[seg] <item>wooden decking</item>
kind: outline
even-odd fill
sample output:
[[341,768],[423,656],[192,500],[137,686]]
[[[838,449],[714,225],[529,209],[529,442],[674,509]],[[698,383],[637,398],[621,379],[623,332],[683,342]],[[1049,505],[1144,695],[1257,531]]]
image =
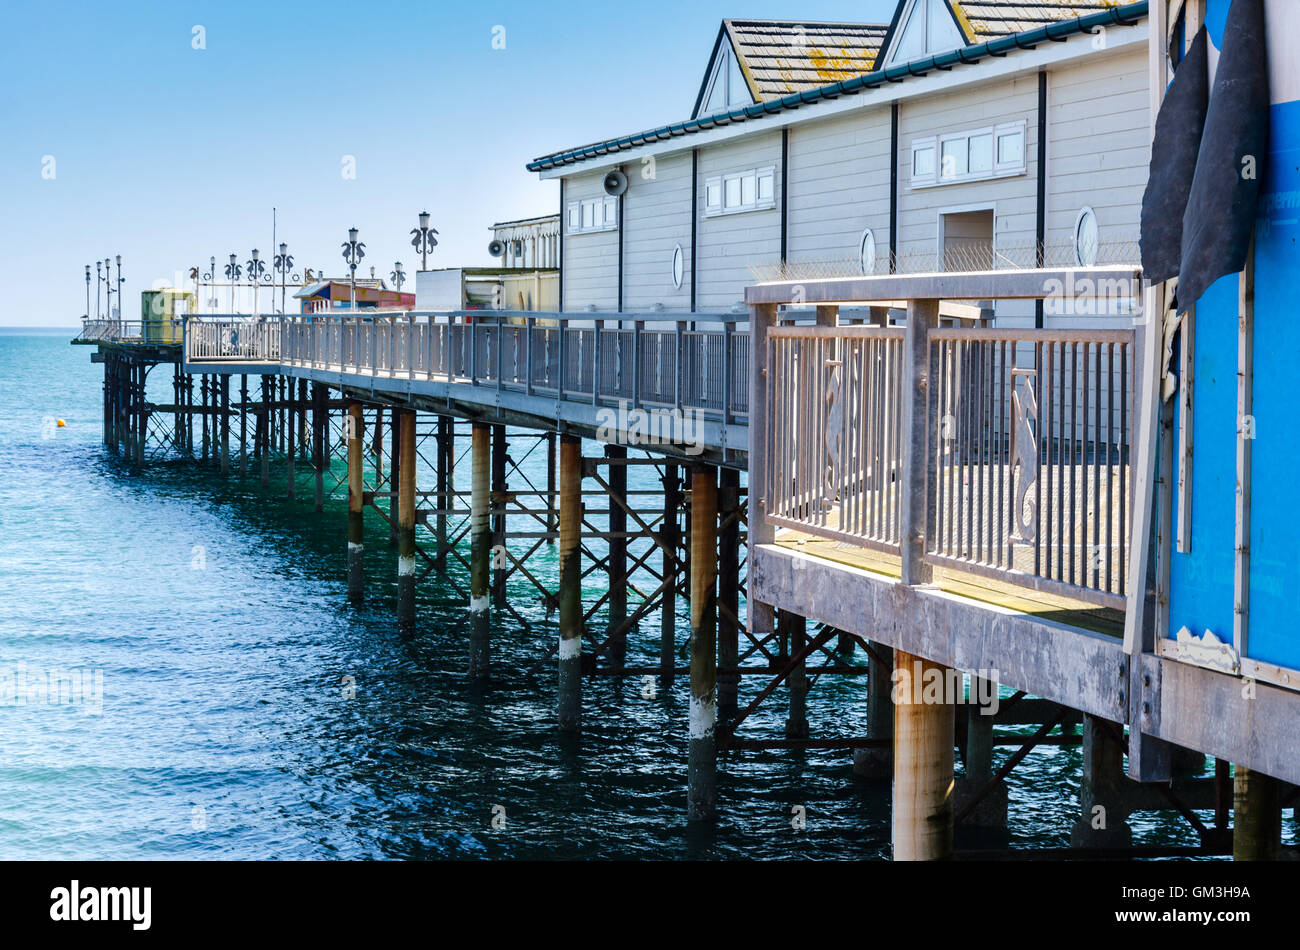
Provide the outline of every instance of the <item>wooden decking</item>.
[[[933,585],[941,590],[987,604],[1122,639],[1124,623],[1123,611],[1099,607],[1079,600],[936,565],[933,570]],[[894,579],[900,578],[900,558],[896,555],[790,530],[778,530],[773,543],[816,557],[866,570]]]

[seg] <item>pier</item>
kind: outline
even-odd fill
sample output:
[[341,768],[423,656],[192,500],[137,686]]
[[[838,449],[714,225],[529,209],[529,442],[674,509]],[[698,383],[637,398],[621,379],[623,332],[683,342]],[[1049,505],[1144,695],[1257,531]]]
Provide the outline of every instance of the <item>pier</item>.
[[[866,780],[893,782],[893,853],[898,860],[951,858],[960,828],[1007,840],[1006,778],[1037,745],[1080,745],[1084,757],[1072,853],[1083,856],[1169,852],[1133,846],[1126,818],[1140,809],[1174,810],[1196,831],[1204,855],[1233,851],[1233,786],[1229,764],[1281,778],[1280,795],[1250,798],[1276,817],[1292,802],[1295,764],[1240,737],[1200,745],[1158,725],[1150,709],[1183,723],[1202,686],[1133,644],[1126,610],[1144,584],[1133,538],[1139,514],[1143,332],[1130,318],[1093,330],[998,329],[970,300],[1042,300],[1056,286],[1108,289],[1140,280],[1133,267],[1087,270],[967,272],[752,284],[746,314],[576,313],[473,311],[186,317],[176,339],[150,339],[148,327],[89,322],[76,342],[94,346],[105,373],[104,443],[140,471],[161,453],[271,485],[272,459],[292,496],[299,472],[312,472],[316,511],[328,497],[347,495],[348,535],[338,540],[349,600],[366,598],[365,519],[387,522],[397,559],[396,627],[405,637],[422,635],[416,591],[434,583],[465,608],[469,684],[553,668],[557,731],[583,730],[582,684],[592,676],[690,682],[686,822],[717,821],[719,785],[732,758],[761,750],[843,749],[847,769]],[[522,580],[558,619],[555,637],[539,638],[531,672],[492,664],[492,618],[512,611],[507,584]],[[806,719],[806,696],[824,676],[852,677],[864,694],[858,729],[818,729]],[[745,724],[764,703],[788,705],[783,735],[754,734]],[[1288,695],[1260,684],[1279,731],[1298,725]],[[628,639],[653,637],[659,663],[628,665]],[[160,368],[171,375],[171,403],[149,401],[145,384]],[[538,575],[528,557],[543,544],[558,550],[558,573]],[[547,458],[545,484],[528,481],[518,463],[533,453]],[[598,572],[609,583],[595,602],[583,599],[583,580]],[[1207,751],[1220,757],[1213,777],[1200,777]],[[1276,826],[1252,821],[1255,845]],[[995,769],[995,748],[1015,748]]]

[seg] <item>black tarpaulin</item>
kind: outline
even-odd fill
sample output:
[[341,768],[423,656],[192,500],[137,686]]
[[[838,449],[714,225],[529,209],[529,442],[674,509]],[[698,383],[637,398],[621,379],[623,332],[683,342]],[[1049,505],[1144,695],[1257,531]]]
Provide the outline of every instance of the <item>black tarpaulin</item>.
[[1180,269],[1184,215],[1189,199],[1209,103],[1207,30],[1202,26],[1177,70],[1161,106],[1157,120],[1148,180],[1142,203],[1140,247],[1144,276],[1156,284],[1178,276]]
[[1254,227],[1269,135],[1269,88],[1263,0],[1234,0],[1227,16],[1222,45],[1182,229],[1182,248],[1178,290],[1179,312],[1194,304],[1215,280],[1244,268]]

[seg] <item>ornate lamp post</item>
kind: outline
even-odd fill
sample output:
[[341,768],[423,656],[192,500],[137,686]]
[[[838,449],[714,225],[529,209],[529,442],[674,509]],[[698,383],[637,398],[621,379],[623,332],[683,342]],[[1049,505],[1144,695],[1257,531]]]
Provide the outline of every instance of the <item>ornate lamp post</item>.
[[117,273],[117,291],[119,311],[119,316],[122,303],[122,286],[123,280],[121,272],[121,267],[122,259],[119,253],[115,258]]
[[110,319],[114,319],[112,304],[113,288],[111,274],[111,258],[105,258],[103,262],[104,268],[105,297],[107,312]]
[[102,282],[102,262],[97,260],[95,265],[96,267],[96,317],[100,317],[100,285]]
[[394,265],[394,269],[390,274],[390,278],[394,283],[398,292],[400,292],[402,285],[406,279],[406,275],[403,270],[401,262],[397,261]]
[[247,274],[253,294],[253,315],[255,316],[259,313],[258,288],[260,282],[271,283],[274,277],[266,271],[265,261],[261,260],[258,249],[254,248],[246,265],[247,269]]
[[357,240],[359,232],[357,228],[353,227],[348,230],[348,240],[342,244],[344,261],[349,265],[351,282],[351,309],[356,310],[355,281],[355,275],[357,267],[364,255],[364,249],[365,245]]
[[439,233],[429,226],[430,220],[430,214],[426,211],[422,211],[418,216],[419,226],[410,232],[413,237],[411,243],[417,252],[421,254],[421,270],[427,270],[427,255],[438,243],[435,236]]
[[225,274],[230,282],[231,292],[231,313],[236,312],[235,297],[236,287],[242,275],[242,269],[237,262],[237,255],[233,253],[229,255],[229,263],[225,268]]
[[90,266],[88,263],[85,267],[86,297],[86,315],[88,320],[90,314],[90,275]]
[[[210,267],[208,271],[202,274],[202,280],[205,288],[209,287],[214,281],[217,272],[215,261],[215,255],[210,258]],[[215,296],[211,296],[208,300],[208,304],[211,308],[211,312],[215,313],[217,308],[217,300]]]
[[[279,252],[273,259],[273,269],[280,274],[281,290],[281,303],[280,312],[285,314],[286,300],[286,281],[293,266],[293,258],[288,254],[287,243],[281,242],[279,246]],[[296,273],[293,277],[295,283],[299,280]]]

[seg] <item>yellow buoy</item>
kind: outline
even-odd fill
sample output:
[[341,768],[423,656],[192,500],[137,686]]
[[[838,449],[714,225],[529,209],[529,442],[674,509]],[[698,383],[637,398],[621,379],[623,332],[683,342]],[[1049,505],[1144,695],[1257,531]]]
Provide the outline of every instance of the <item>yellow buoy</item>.
[[63,419],[58,419],[56,423],[57,427],[64,427],[67,425]]

